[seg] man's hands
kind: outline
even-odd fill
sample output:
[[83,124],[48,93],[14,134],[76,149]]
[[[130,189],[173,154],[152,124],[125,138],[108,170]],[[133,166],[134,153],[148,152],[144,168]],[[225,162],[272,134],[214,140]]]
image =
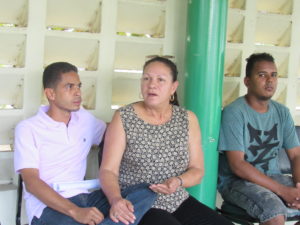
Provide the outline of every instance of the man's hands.
[[121,221],[122,223],[127,224],[134,223],[134,222],[136,218],[134,214],[134,208],[131,202],[123,198],[119,197],[120,198],[114,199],[111,203],[110,214],[110,218],[115,222],[117,223]]
[[177,177],[171,177],[164,182],[160,184],[153,184],[148,187],[153,191],[157,193],[166,194],[171,194],[175,192],[181,184],[181,180]]
[[288,207],[296,209],[300,209],[300,183],[297,183],[295,187],[293,187],[283,186],[281,191],[280,191],[279,195],[286,203]]
[[78,222],[84,224],[92,225],[96,225],[100,223],[104,218],[103,214],[95,207],[85,208],[76,207],[75,209],[72,209],[70,213],[72,218]]

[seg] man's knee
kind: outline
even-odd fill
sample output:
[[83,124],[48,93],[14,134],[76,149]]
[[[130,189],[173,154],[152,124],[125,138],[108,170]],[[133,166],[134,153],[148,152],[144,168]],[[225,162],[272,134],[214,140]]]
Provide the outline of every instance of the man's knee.
[[260,225],[284,225],[285,223],[285,216],[283,215],[278,215],[264,222],[260,223]]
[[257,218],[261,221],[266,221],[272,218],[274,218],[278,215],[287,215],[287,209],[285,205],[279,197],[275,194],[269,190],[253,183],[248,182],[244,181],[237,181],[235,186],[229,191],[225,192],[225,200],[246,210],[248,214],[252,217]]

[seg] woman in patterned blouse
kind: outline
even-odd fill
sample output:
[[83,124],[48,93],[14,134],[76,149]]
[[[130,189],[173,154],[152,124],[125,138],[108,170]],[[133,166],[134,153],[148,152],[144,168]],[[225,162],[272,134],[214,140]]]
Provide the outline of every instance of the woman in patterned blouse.
[[123,107],[116,111],[106,133],[103,157],[100,172],[101,185],[111,204],[110,216],[116,221],[127,221],[133,209],[130,204],[121,197],[120,190],[132,185],[142,183],[148,183],[150,189],[159,195],[152,208],[144,216],[139,224],[145,225],[152,224],[158,225],[162,224],[169,225],[198,225],[202,224],[211,225],[220,225],[233,224],[189,195],[185,188],[199,184],[204,173],[203,157],[201,145],[201,135],[198,120],[194,113],[178,106],[176,91],[178,86],[176,65],[170,60],[162,57],[155,57],[145,63],[141,80],[141,92],[143,101],[133,103]]

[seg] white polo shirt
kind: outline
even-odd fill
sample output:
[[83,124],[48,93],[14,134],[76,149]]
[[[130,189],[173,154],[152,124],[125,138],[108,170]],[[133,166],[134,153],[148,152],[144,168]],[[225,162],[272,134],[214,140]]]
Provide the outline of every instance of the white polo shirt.
[[[24,168],[35,168],[39,170],[40,178],[50,186],[55,182],[78,181],[83,179],[86,172],[86,168],[87,156],[92,145],[100,143],[107,125],[102,121],[97,119],[87,111],[83,109],[71,113],[71,118],[68,126],[62,122],[58,122],[54,120],[45,113],[48,111],[49,106],[42,106],[36,115],[19,123],[15,129],[14,160],[15,171],[17,172]],[[24,187],[24,197],[26,201],[26,209],[29,221],[35,216],[39,218],[46,205],[30,193],[29,194]],[[64,197],[68,198],[81,193],[86,193],[87,189],[74,189],[59,193]]]

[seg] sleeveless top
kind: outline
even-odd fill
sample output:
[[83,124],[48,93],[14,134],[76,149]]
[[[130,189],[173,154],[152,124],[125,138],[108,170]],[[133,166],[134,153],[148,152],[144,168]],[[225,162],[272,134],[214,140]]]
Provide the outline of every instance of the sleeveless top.
[[[122,189],[135,184],[143,183],[156,184],[161,183],[169,178],[180,175],[187,170],[189,162],[188,139],[188,114],[186,110],[178,106],[173,106],[171,120],[161,125],[152,125],[140,119],[136,114],[131,104],[119,109],[122,122],[126,135],[126,148],[120,165],[119,182]],[[189,197],[188,193],[183,187],[179,187],[176,192],[168,195],[163,194],[159,194],[157,199],[152,207],[166,210],[172,213],[179,207],[181,203]]]

